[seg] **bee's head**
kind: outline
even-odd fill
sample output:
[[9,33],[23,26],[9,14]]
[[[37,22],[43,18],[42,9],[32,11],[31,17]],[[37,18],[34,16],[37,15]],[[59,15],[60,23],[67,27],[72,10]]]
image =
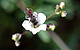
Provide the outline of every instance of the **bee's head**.
[[27,8],[26,7],[25,12],[27,15],[32,14],[33,14],[33,13],[32,9]]

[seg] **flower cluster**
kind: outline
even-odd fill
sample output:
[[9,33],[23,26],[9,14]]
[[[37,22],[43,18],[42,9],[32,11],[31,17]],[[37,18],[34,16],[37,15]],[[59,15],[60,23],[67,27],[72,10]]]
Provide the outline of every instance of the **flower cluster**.
[[18,33],[17,33],[13,35],[12,36],[12,40],[16,41],[15,42],[15,46],[16,44],[17,48],[20,44],[19,40],[20,40],[22,35]]
[[55,10],[56,14],[60,14],[61,12],[61,17],[65,17],[67,15],[66,11],[63,10],[64,6],[65,8],[65,3],[64,2],[60,2],[60,5],[58,5],[57,3],[56,8]]
[[[44,22],[55,14],[60,14],[61,12],[61,16],[64,17],[67,15],[66,11],[63,10],[64,6],[65,8],[65,3],[63,2],[61,2],[60,5],[56,5],[56,8],[55,13],[54,13],[50,16],[48,16],[50,17],[46,19],[46,15],[42,13],[33,12],[32,9],[30,9],[26,8],[25,12],[26,16],[24,17],[27,19],[23,21],[22,25],[25,29],[26,30],[31,31],[33,34],[34,35],[40,31],[40,30],[44,30],[44,31],[48,30],[53,31],[55,30],[55,25],[50,23],[48,24],[44,24]],[[18,41],[22,38],[21,37],[24,33],[21,34],[17,33],[13,35],[12,36],[12,40],[16,41],[15,42],[15,45],[18,47],[20,45],[20,41]]]

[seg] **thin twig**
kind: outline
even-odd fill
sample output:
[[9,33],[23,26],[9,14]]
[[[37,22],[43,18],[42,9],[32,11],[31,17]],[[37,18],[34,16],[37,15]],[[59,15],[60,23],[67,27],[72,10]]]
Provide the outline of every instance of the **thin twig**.
[[27,34],[29,31],[24,31],[26,32],[21,33],[21,35]]
[[56,14],[59,10],[57,9],[53,14],[48,17],[47,17],[46,21],[47,20]]
[[46,21],[47,20],[56,14],[56,12],[53,13],[53,14],[48,17],[47,17]]

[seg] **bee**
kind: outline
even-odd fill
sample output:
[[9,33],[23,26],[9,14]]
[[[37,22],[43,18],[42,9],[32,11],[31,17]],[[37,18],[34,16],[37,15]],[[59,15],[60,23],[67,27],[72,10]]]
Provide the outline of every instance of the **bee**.
[[26,17],[29,18],[30,18],[30,20],[32,23],[34,28],[35,28],[39,27],[38,20],[37,22],[35,15],[34,17],[32,9],[30,9],[26,8],[25,13],[26,13]]

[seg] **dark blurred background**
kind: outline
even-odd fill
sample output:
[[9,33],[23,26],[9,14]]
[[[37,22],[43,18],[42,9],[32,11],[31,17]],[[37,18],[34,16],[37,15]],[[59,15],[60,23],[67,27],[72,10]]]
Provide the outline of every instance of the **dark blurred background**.
[[[12,41],[11,36],[16,33],[18,32],[21,33],[25,31],[26,30],[22,27],[22,23],[25,19],[24,9],[27,7],[28,8],[32,8],[34,12],[35,11],[39,13],[40,12],[41,12],[45,14],[46,14],[47,17],[54,13],[55,12],[55,8],[56,4],[58,4],[62,1],[64,1],[66,5],[67,6],[63,9],[67,12],[67,16],[64,18],[63,18],[59,15],[55,15],[45,22],[45,23],[49,23],[50,22],[56,25],[56,28],[54,32],[56,32],[57,35],[63,40],[67,47],[69,47],[70,50],[80,50],[80,0],[0,0],[0,50],[7,50],[5,49],[10,50],[61,50],[61,49],[58,45],[54,40],[52,40],[51,36],[48,35],[51,33],[46,32],[42,32],[44,31],[37,33],[39,34],[34,35],[33,36],[31,32],[30,32],[22,36],[21,40],[20,41],[21,43],[19,47],[17,47],[14,45],[14,41]],[[65,48],[64,50],[66,50]]]

